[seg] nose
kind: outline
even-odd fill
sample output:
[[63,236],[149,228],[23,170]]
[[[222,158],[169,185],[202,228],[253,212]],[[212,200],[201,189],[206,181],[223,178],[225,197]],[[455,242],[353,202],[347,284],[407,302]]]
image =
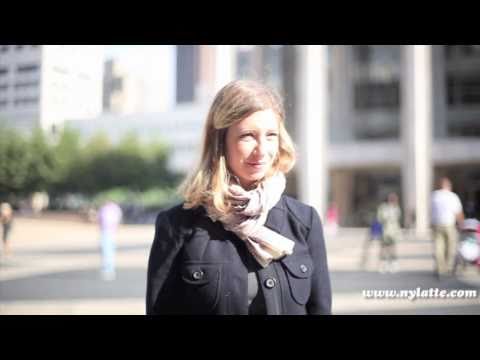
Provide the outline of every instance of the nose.
[[266,139],[259,139],[255,148],[254,153],[258,158],[262,158],[266,155],[267,151],[267,144]]

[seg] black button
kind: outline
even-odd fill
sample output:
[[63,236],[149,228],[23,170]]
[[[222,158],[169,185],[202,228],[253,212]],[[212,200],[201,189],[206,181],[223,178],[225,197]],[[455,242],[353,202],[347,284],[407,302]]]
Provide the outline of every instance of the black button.
[[301,266],[300,264],[300,269],[302,273],[306,273],[308,270],[307,265],[306,267],[303,263]]
[[272,278],[268,278],[265,282],[265,286],[270,289],[274,287],[276,283],[276,279]]
[[203,278],[204,276],[204,275],[203,271],[195,271],[192,275],[193,279],[195,280],[199,280]]

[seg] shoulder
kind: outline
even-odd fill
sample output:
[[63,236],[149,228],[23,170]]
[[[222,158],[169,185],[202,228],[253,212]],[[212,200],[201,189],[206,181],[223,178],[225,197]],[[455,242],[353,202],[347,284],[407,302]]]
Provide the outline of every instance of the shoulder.
[[318,217],[318,213],[313,207],[306,204],[296,199],[286,195],[283,195],[281,201],[285,211],[292,217],[294,218],[305,227],[309,229],[312,225],[313,217]]
[[460,198],[456,193],[452,192],[452,196],[453,194],[452,198],[453,198],[455,202],[461,206],[461,202]]
[[451,192],[452,199],[453,198],[457,199],[455,200],[460,200],[459,196],[455,192]]
[[173,230],[173,231],[178,230],[189,228],[192,219],[196,211],[195,209],[186,209],[183,207],[183,203],[181,203],[159,212],[156,219],[156,228],[167,228]]
[[455,203],[460,201],[460,199],[459,197],[455,192],[451,191],[446,191],[443,193],[446,200],[447,201],[455,202]]

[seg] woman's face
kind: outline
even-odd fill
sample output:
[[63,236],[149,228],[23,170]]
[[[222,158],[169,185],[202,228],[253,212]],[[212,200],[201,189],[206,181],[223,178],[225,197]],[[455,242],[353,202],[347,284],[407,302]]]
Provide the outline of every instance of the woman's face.
[[278,153],[279,145],[279,120],[277,115],[270,109],[268,110],[258,111],[230,126],[227,131],[226,138],[227,164],[229,168],[240,180],[241,186],[248,190],[251,185],[265,176],[270,169]]

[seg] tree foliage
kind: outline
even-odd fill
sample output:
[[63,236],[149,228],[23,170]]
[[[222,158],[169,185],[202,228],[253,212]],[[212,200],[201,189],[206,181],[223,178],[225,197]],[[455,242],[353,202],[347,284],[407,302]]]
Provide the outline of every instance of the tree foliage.
[[99,133],[82,143],[79,133],[74,130],[66,128],[54,139],[49,138],[40,130],[33,131],[28,137],[10,129],[0,129],[0,195],[22,195],[37,191],[46,191],[54,195],[60,195],[68,193],[76,193],[91,195],[117,187],[127,188],[133,191],[145,191],[152,188],[174,187],[179,179],[178,175],[171,173],[167,168],[168,148],[160,142],[149,144],[141,143],[134,133],[127,134],[115,145],[110,142],[106,134]]

